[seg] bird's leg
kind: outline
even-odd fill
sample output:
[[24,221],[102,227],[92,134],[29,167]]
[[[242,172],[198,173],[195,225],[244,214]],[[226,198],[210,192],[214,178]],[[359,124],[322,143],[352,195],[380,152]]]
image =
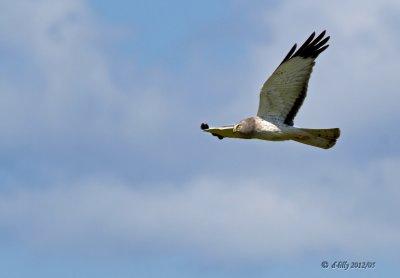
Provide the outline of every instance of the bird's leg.
[[224,137],[218,134],[212,133],[211,132],[212,135],[218,137],[218,139],[222,140]]

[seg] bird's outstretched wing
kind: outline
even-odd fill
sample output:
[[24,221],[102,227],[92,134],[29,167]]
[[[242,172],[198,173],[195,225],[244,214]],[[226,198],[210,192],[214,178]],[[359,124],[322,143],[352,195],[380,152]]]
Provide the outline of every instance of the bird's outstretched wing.
[[320,35],[315,38],[315,32],[313,32],[300,48],[295,52],[297,45],[294,45],[278,67],[263,85],[260,94],[259,106],[257,116],[267,120],[272,120],[282,122],[293,127],[293,120],[302,104],[306,96],[308,83],[316,57],[330,45],[325,45],[330,38],[329,36],[324,38],[326,31],[323,31]]

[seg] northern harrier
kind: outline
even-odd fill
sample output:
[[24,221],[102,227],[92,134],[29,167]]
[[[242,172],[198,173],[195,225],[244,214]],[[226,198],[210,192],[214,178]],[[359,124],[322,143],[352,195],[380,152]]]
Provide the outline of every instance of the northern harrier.
[[245,119],[234,125],[218,127],[210,127],[204,123],[201,125],[201,129],[221,139],[225,137],[247,139],[257,139],[275,141],[292,140],[309,145],[321,148],[328,149],[334,146],[340,134],[339,128],[323,129],[310,129],[294,127],[293,121],[306,96],[308,83],[315,61],[319,54],[329,47],[326,44],[330,37],[324,37],[326,32],[324,30],[320,35],[315,38],[315,32],[307,39],[299,49],[295,52],[297,45],[295,44],[291,49],[278,67],[263,85],[260,93],[259,108],[256,116]]

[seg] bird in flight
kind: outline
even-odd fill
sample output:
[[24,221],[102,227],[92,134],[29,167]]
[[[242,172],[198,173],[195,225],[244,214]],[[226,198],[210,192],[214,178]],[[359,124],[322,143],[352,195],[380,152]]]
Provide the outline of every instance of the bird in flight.
[[211,127],[205,123],[201,123],[201,129],[212,134],[220,139],[227,137],[231,138],[250,139],[258,139],[272,141],[277,141],[292,140],[319,148],[328,149],[334,146],[340,135],[340,128],[321,129],[299,128],[294,126],[293,120],[304,101],[306,96],[309,79],[316,59],[322,52],[328,48],[327,43],[330,37],[325,37],[326,31],[315,37],[315,31],[310,36],[296,52],[297,44],[293,46],[278,67],[268,79],[261,88],[259,104],[257,115],[240,121],[239,123],[233,125],[217,127]]

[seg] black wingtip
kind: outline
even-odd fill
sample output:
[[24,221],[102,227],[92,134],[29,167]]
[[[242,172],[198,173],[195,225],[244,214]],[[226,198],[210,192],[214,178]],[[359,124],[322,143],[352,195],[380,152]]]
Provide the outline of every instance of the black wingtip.
[[316,57],[317,59],[318,55],[320,55],[320,53],[321,53],[329,47],[329,43],[328,45],[326,45],[315,51],[311,57],[315,59]]
[[316,32],[314,31],[307,39],[297,50],[298,51],[294,52],[296,48],[296,44],[289,52],[283,60],[281,64],[297,56],[304,58],[314,58],[314,59],[323,51],[328,47],[324,44],[326,44],[330,38],[330,36],[323,38],[326,34],[326,30],[323,30],[315,39]]
[[307,43],[307,44],[311,42],[314,38],[316,34],[315,30],[309,37],[306,41]]
[[208,124],[204,123],[202,123],[200,127],[201,127],[202,130],[209,129],[209,128]]

